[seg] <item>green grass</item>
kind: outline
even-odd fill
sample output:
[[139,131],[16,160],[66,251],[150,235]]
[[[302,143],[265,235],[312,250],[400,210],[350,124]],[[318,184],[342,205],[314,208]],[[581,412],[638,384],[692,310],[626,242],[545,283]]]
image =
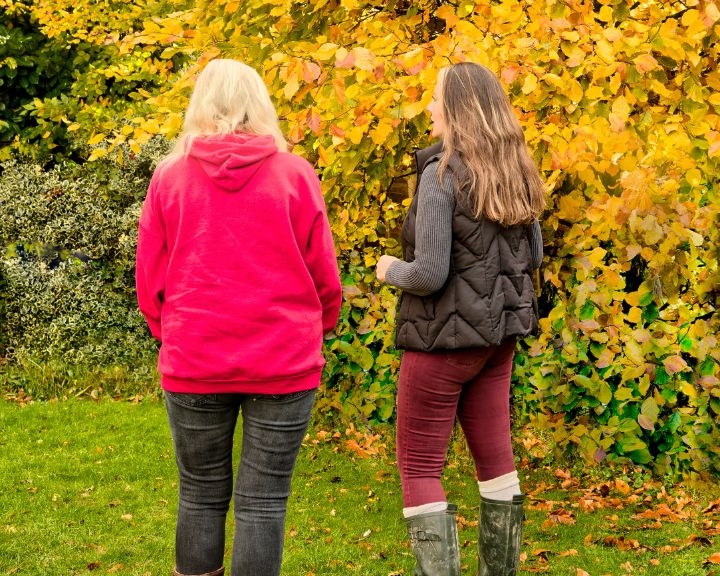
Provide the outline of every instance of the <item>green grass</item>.
[[[64,402],[36,402],[25,406],[0,401],[0,574],[45,575],[116,574],[123,575],[168,575],[172,569],[176,504],[176,473],[170,435],[162,402],[125,402],[72,400]],[[720,512],[700,512],[719,491],[689,491],[675,486],[668,496],[640,470],[574,471],[569,488],[562,489],[554,467],[532,458],[521,470],[523,486],[531,497],[525,528],[523,574],[579,575],[578,568],[593,576],[613,575],[696,576],[719,573],[716,566],[705,561],[720,548]],[[390,445],[383,457],[381,438],[369,446],[379,452],[363,459],[347,443],[363,437],[342,429],[336,438],[324,437],[321,425],[315,422],[299,458],[288,513],[283,573],[292,576],[357,574],[364,576],[412,575],[414,562],[405,535],[399,484]],[[451,445],[445,479],[449,500],[457,503],[462,517],[460,536],[464,574],[475,575],[477,492],[470,461],[459,437]],[[662,502],[688,516],[678,523],[632,517],[639,512],[656,509]],[[590,513],[579,506],[582,490],[605,484],[607,493],[592,495],[603,507]],[[574,515],[575,524],[554,523],[547,514],[560,508]],[[622,477],[633,490],[625,495],[613,480]],[[228,543],[231,539],[232,521],[228,521]],[[623,549],[635,540],[637,549]]]

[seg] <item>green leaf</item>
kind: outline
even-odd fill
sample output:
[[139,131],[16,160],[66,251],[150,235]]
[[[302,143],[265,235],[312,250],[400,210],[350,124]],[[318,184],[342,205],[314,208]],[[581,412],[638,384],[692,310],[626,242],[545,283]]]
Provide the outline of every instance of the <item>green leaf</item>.
[[654,460],[652,456],[647,448],[636,450],[627,453],[627,456],[631,458],[634,463],[641,464],[647,464]]

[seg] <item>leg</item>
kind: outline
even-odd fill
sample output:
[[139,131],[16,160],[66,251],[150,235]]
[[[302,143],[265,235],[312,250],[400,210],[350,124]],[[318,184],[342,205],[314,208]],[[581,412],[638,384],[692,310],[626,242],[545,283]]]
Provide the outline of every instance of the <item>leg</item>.
[[515,345],[514,338],[494,349],[486,364],[475,379],[468,384],[461,399],[458,415],[472,453],[480,481],[481,499],[478,535],[478,576],[513,576],[517,572],[522,535],[522,501],[514,465],[510,436],[509,399],[509,389]]
[[233,474],[232,461],[233,436],[239,408],[238,396],[230,394],[209,395],[201,394],[183,394],[166,392],[166,405],[174,443],[179,476],[179,502],[176,532],[176,570],[177,574],[194,575],[219,572],[223,564],[225,536],[225,521],[232,493]]
[[445,353],[406,352],[403,356],[398,387],[397,454],[403,490],[404,512],[413,551],[416,559],[415,576],[460,576],[460,556],[454,504],[447,504],[441,481],[449,438],[454,424],[457,407],[463,384],[485,361],[485,353],[481,350]]
[[280,574],[283,547],[286,506],[296,459],[310,419],[315,393],[315,389],[301,392],[282,395],[247,395],[242,400],[243,432],[242,450],[235,489],[235,531],[232,566],[232,575],[276,576]]
[[458,419],[465,435],[476,466],[479,481],[486,481],[513,472],[515,468],[511,442],[509,406],[509,393],[513,359],[516,341],[512,339],[493,349],[485,364],[476,376],[464,387],[458,409]]
[[401,479],[404,507],[417,507],[425,504],[446,501],[441,481],[449,439],[452,431],[462,384],[453,380],[453,368],[446,365],[444,353],[405,352],[402,359],[398,384],[397,401],[397,458]]

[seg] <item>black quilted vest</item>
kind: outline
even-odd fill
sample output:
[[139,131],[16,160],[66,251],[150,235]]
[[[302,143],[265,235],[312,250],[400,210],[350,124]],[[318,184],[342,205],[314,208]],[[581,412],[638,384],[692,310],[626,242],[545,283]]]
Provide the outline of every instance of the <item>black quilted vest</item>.
[[[526,336],[537,329],[536,299],[531,274],[530,227],[523,225],[505,227],[483,218],[478,221],[458,197],[453,215],[451,260],[448,278],[443,287],[432,295],[421,297],[403,291],[398,307],[395,339],[397,348],[420,351],[446,350],[496,345],[513,336]],[[414,261],[415,223],[419,193],[419,186],[403,224],[402,241],[404,259],[408,262]],[[425,166],[440,159],[440,145],[435,145],[416,154],[418,181]],[[453,169],[453,161],[448,168]]]

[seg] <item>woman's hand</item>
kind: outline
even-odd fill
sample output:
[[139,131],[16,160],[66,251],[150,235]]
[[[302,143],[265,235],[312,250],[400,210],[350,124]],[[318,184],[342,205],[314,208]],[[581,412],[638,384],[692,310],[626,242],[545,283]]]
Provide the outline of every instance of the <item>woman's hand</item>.
[[379,260],[376,267],[376,276],[381,282],[385,282],[386,273],[389,267],[393,262],[398,261],[398,258],[392,256],[386,255],[382,255]]

